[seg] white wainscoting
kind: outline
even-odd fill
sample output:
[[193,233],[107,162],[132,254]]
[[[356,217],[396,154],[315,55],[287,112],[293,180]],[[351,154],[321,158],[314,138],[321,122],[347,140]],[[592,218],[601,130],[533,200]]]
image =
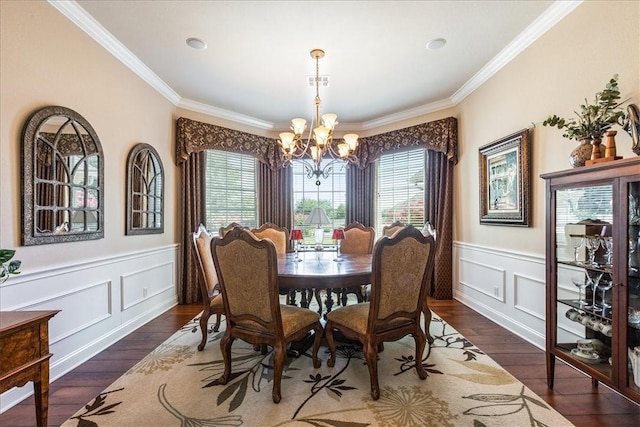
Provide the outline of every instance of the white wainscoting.
[[458,242],[454,242],[453,278],[455,298],[476,311],[542,349],[545,349],[545,261],[543,255],[520,253]]
[[[54,269],[25,273],[15,276],[0,286],[0,311],[23,310],[62,310],[49,321],[50,350],[53,355],[50,362],[51,382],[68,372],[133,331],[177,304],[177,266],[178,244],[164,247],[61,266]],[[33,393],[32,382],[23,387],[11,389],[0,396],[0,413],[5,411]]]

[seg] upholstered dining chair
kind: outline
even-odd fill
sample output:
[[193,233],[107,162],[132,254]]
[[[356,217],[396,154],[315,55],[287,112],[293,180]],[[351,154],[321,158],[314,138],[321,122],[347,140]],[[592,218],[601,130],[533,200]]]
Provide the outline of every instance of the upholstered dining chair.
[[[371,254],[373,248],[375,237],[375,231],[373,227],[367,227],[358,222],[352,222],[344,228],[344,239],[341,245],[341,254]],[[367,284],[363,284],[361,287],[335,290],[340,294],[338,300],[343,306],[347,304],[347,293],[355,293],[358,302],[363,302],[366,297],[366,288]]]
[[[265,223],[258,228],[251,229],[251,232],[257,237],[261,239],[266,238],[271,240],[274,244],[276,248],[276,253],[279,255],[283,255],[288,252],[289,232],[286,227],[281,227],[272,223]],[[287,289],[280,289],[280,295],[287,295],[287,302],[291,305],[296,305],[296,291]],[[306,294],[304,298],[307,298]]]
[[219,230],[219,237],[224,237],[228,232],[237,227],[249,230],[249,227],[244,226],[236,222],[231,222],[226,226],[220,227]]
[[392,223],[383,227],[382,232],[383,236],[393,236],[394,233],[407,226],[406,225],[400,221],[396,221]]
[[376,242],[373,253],[371,293],[369,302],[340,307],[328,313],[325,333],[330,352],[329,367],[334,367],[336,358],[336,347],[333,335],[334,329],[338,330],[347,338],[359,341],[363,344],[363,351],[369,371],[372,399],[377,400],[380,395],[377,367],[379,345],[386,341],[396,341],[409,334],[413,336],[415,343],[415,357],[417,373],[420,379],[426,379],[426,372],[422,364],[422,358],[427,339],[420,325],[420,317],[424,306],[427,284],[433,269],[434,257],[434,237],[424,235],[414,227],[408,226],[390,237],[384,236]]
[[274,243],[277,255],[284,255],[288,251],[289,233],[288,229],[272,223],[264,223],[258,228],[251,229],[251,232],[260,239],[268,238]]
[[313,368],[320,368],[320,361],[317,355],[319,346],[323,337],[323,331],[319,314],[309,309],[280,304],[278,288],[278,267],[276,250],[273,242],[267,239],[258,239],[249,231],[237,227],[226,234],[224,238],[212,240],[213,259],[220,281],[227,322],[227,326],[220,343],[224,361],[224,372],[215,384],[225,384],[232,379],[231,366],[231,348],[234,340],[239,339],[255,345],[268,345],[273,347],[273,358],[274,362],[272,400],[277,404],[281,399],[281,382],[283,369],[287,353],[287,345],[291,342],[300,340],[312,329],[315,335],[312,351]]
[[224,314],[224,308],[216,271],[212,257],[211,248],[211,242],[214,238],[214,234],[208,232],[204,225],[200,224],[198,228],[193,234],[193,246],[198,264],[199,280],[203,305],[203,312],[200,318],[199,322],[202,334],[202,338],[197,350],[202,351],[206,344],[208,329],[208,321],[211,315],[216,314],[216,321],[212,331],[216,332],[219,330],[221,315]]

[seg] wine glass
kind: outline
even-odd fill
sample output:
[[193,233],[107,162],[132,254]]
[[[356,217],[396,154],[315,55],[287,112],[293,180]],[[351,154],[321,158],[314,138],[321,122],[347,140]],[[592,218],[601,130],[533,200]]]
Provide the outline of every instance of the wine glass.
[[588,252],[588,259],[587,264],[593,266],[598,266],[598,264],[595,260],[595,254],[597,250],[601,245],[601,238],[598,234],[593,236],[587,236],[585,240],[585,246]]
[[603,313],[603,315],[606,310],[611,308],[611,304],[606,302],[605,299],[605,292],[612,288],[612,280],[610,279],[603,279],[605,280],[600,280],[597,286],[597,288],[601,290],[602,292],[602,296],[601,303],[600,305]]
[[589,286],[591,286],[593,291],[592,294],[592,304],[588,304],[583,308],[590,308],[596,311],[601,311],[602,307],[598,306],[595,299],[597,287],[603,275],[602,271],[587,269],[586,272],[587,277]]
[[628,241],[628,249],[629,257],[628,261],[629,271],[636,272],[637,272],[637,267],[636,269],[633,265],[633,260],[635,256],[636,255],[632,255],[636,252],[638,246],[637,241],[635,238],[629,238]]
[[570,243],[573,249],[574,253],[574,262],[578,265],[582,264],[582,262],[578,259],[579,257],[580,248],[585,244],[585,236],[583,235],[570,234],[569,237]]
[[586,300],[583,299],[582,294],[582,290],[591,284],[590,283],[585,275],[580,276],[575,276],[571,278],[573,283],[579,290],[579,294],[578,303],[581,308],[587,308],[588,304]]
[[606,266],[610,266],[612,265],[613,255],[613,238],[609,236],[607,236],[602,238],[601,242],[602,246],[605,250],[605,260],[606,258],[605,264]]

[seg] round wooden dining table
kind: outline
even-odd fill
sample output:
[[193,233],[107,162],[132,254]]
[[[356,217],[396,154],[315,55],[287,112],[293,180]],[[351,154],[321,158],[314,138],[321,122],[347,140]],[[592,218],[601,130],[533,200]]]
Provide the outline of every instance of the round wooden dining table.
[[[300,291],[301,297],[300,306],[308,308],[312,296],[315,296],[318,306],[318,311],[320,315],[326,309],[323,317],[326,319],[326,313],[331,311],[333,304],[332,292],[347,288],[359,287],[371,282],[372,266],[372,255],[341,255],[339,260],[336,260],[337,253],[333,251],[311,251],[298,253],[300,261],[296,259],[296,253],[288,253],[278,257],[278,276],[280,289],[290,291],[289,302],[295,304],[295,292]],[[288,352],[291,356],[298,357],[312,346],[313,334],[309,333],[304,339],[290,344]],[[324,305],[320,297],[320,291],[325,290]]]
[[[331,294],[333,290],[337,291],[344,288],[360,287],[371,282],[372,264],[372,254],[361,255],[343,254],[336,260],[337,253],[332,251],[310,251],[308,252],[299,252],[298,256],[302,260],[297,262],[295,253],[288,253],[278,257],[278,269],[279,285],[281,289],[306,291],[310,292],[301,292],[302,296],[301,306],[308,307],[310,296],[313,290],[318,299],[317,290],[326,290],[326,298],[324,304],[329,312],[333,304]],[[318,300],[319,309],[322,310],[322,304]]]

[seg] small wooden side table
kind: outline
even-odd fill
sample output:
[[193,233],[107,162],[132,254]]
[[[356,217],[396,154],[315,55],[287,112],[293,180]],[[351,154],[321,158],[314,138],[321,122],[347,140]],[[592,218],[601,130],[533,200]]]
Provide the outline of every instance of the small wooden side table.
[[33,381],[36,412],[36,421],[38,426],[47,427],[48,409],[49,371],[49,360],[52,355],[49,350],[48,321],[60,311],[0,311],[0,394],[14,387],[24,386],[29,381]]

